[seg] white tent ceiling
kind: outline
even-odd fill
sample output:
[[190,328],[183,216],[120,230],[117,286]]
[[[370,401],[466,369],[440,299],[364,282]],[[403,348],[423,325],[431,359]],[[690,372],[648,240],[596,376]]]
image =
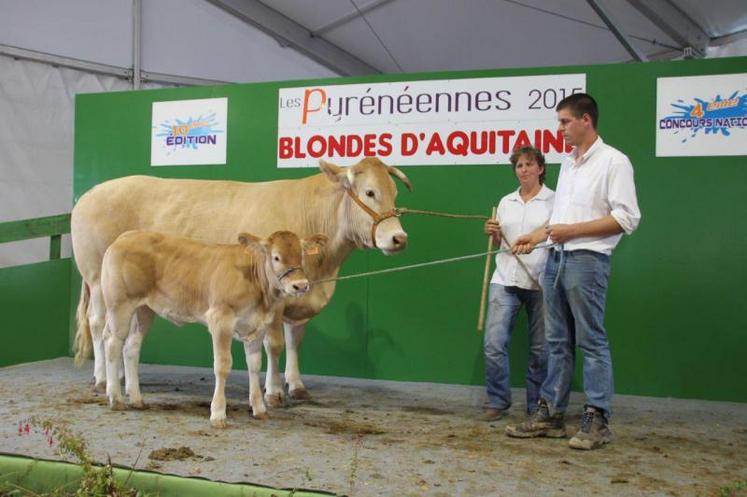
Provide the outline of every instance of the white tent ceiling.
[[[704,56],[707,44],[718,44],[726,37],[747,33],[747,2],[743,0],[714,0],[706,3],[696,0],[343,0],[306,1],[291,0],[208,0],[213,4],[304,50],[312,41],[320,39],[330,43],[377,72],[388,73],[604,63],[646,59],[674,58],[682,55],[684,47],[691,46]],[[322,63],[342,73],[333,58]],[[299,32],[288,34],[291,29],[283,18],[292,22]],[[267,7],[276,13],[276,18],[267,13]],[[632,49],[625,49],[626,39]]]
[[[325,38],[385,73],[582,64],[626,61],[631,57],[585,0],[561,0],[553,2],[544,0],[505,1],[501,0],[474,0],[457,2],[450,0],[393,0],[365,14],[365,21],[360,16],[322,33]],[[676,46],[675,42],[624,1],[608,2],[622,24],[634,37],[633,42],[648,55],[658,53]],[[266,3],[314,32],[328,24],[330,19],[336,19],[355,11],[349,0],[322,2],[326,9],[317,9],[306,3],[289,0],[267,0]]]
[[[747,0],[497,0],[67,0],[63,3],[50,0],[0,0],[0,53],[9,53],[13,47],[111,65],[123,70],[129,76],[138,61],[148,80],[168,81],[167,74],[218,81],[245,82],[364,74],[592,64],[681,57],[685,46],[693,46],[700,55],[715,55],[704,48],[736,41],[740,49],[724,52],[730,55],[747,53]],[[137,61],[133,49],[141,56]]]

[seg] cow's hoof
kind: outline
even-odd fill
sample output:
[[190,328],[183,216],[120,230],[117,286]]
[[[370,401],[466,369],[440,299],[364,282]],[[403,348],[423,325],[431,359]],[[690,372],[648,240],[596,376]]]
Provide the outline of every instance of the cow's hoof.
[[264,412],[254,413],[253,412],[253,417],[258,420],[265,420],[269,418],[268,414],[265,410]]
[[121,400],[110,400],[110,409],[113,411],[122,411],[126,410],[126,406],[124,402]]
[[215,428],[219,429],[223,429],[227,427],[227,422],[225,417],[221,418],[214,418],[216,419],[211,418],[210,422],[212,427]]
[[99,383],[94,383],[91,390],[95,393],[105,393],[106,391],[106,381],[103,381]]
[[265,397],[265,401],[268,406],[274,408],[283,407],[283,401],[282,394],[277,394],[270,395],[266,394]]
[[311,396],[305,388],[297,388],[299,389],[289,390],[289,395],[291,399],[298,400],[310,400]]
[[149,408],[149,407],[144,401],[141,400],[137,401],[131,402],[130,407],[137,410],[145,410]]

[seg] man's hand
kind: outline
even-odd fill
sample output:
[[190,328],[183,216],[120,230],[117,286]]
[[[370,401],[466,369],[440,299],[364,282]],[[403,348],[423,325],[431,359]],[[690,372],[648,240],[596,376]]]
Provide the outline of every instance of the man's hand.
[[531,234],[526,234],[528,235],[523,235],[517,238],[511,248],[513,254],[527,254],[534,250],[536,244],[535,243]]
[[547,239],[546,227],[542,226],[530,233],[518,237],[514,242],[511,248],[514,254],[528,254],[540,243]]
[[501,238],[501,232],[500,225],[497,220],[490,219],[485,222],[484,227],[484,233],[489,236],[492,236],[495,243],[500,244]]
[[554,225],[547,225],[546,230],[547,234],[552,242],[562,244],[579,236],[576,224],[556,224]]

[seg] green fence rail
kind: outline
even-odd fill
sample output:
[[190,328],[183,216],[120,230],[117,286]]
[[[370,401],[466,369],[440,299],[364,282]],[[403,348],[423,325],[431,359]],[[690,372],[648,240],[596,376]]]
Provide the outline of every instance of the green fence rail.
[[61,236],[70,232],[70,214],[59,215],[15,221],[0,223],[0,243],[10,242],[45,237],[50,237],[50,247],[49,256],[50,260],[60,258],[61,248]]

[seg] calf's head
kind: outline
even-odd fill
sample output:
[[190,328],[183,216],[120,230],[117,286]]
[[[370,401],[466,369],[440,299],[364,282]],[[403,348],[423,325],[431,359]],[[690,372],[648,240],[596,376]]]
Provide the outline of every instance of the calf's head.
[[413,189],[406,175],[398,169],[385,164],[377,158],[369,157],[352,166],[343,168],[322,160],[319,166],[328,179],[338,184],[346,193],[347,210],[344,221],[348,237],[360,247],[377,248],[387,255],[406,249],[408,236],[402,227],[395,206],[397,188],[391,176],[398,177],[409,190]]
[[308,251],[317,251],[326,244],[327,238],[323,235],[315,235],[307,239],[301,239],[294,233],[287,231],[277,231],[264,240],[248,233],[239,233],[238,238],[239,243],[245,247],[253,250],[263,258],[267,276],[272,287],[278,290],[285,296],[303,296],[310,288],[310,283],[303,268],[303,254]]

